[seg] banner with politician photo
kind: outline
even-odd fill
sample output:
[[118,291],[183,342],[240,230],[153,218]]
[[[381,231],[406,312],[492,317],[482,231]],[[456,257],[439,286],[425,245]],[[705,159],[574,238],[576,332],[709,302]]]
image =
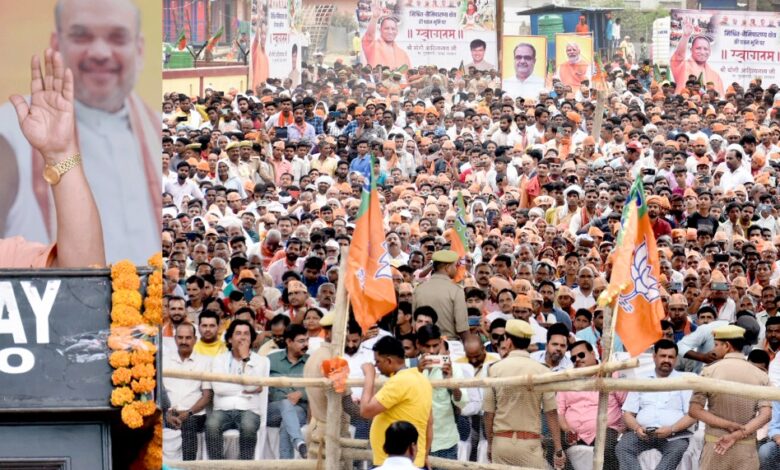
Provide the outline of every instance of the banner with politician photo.
[[527,98],[538,99],[540,93],[546,86],[547,62],[547,38],[543,36],[503,36],[502,41],[502,90],[514,98]]
[[252,5],[252,24],[250,41],[249,82],[253,91],[264,84],[268,78],[275,78],[284,81],[290,79],[289,88],[294,88],[300,85],[301,76],[300,29],[298,23],[298,17],[302,7],[302,0],[253,0]]
[[360,0],[357,9],[358,29],[361,45],[361,63],[372,66],[381,65],[397,70],[427,65],[449,68],[462,66],[466,69],[471,67],[484,71],[496,69],[497,52],[495,28],[495,0],[436,0],[431,1],[407,0],[403,3],[390,0],[375,0],[370,3]]
[[746,88],[752,79],[760,78],[766,83],[780,83],[780,12],[748,12],[704,10],[672,10],[670,40],[670,67],[676,87],[675,92],[680,94],[686,87],[686,83],[691,80],[708,89],[714,89],[722,97],[733,82]]
[[593,56],[593,39],[591,34],[565,33],[556,34],[556,69],[555,76],[565,85],[574,89],[578,89],[583,80],[589,80],[592,74]]

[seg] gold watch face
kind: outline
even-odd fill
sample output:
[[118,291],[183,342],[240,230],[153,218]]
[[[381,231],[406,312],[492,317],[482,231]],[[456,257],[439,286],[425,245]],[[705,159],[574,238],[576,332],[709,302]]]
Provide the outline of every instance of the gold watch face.
[[47,165],[44,170],[43,175],[44,179],[51,185],[56,185],[59,181],[61,176],[58,170],[53,166],[49,166]]

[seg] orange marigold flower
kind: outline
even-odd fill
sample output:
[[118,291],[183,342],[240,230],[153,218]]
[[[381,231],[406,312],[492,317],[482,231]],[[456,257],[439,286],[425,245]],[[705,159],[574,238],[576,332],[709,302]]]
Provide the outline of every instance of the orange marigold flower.
[[115,307],[119,305],[125,305],[137,310],[141,308],[142,302],[142,298],[139,292],[136,290],[121,289],[123,290],[115,290],[112,294],[112,305]]
[[114,305],[112,308],[111,317],[113,326],[133,326],[143,322],[143,318],[138,309],[136,309],[126,305]]
[[130,365],[131,359],[131,355],[127,351],[119,350],[115,351],[110,355],[109,360],[110,365],[114,368],[126,367]]
[[162,323],[162,312],[157,310],[151,310],[145,312],[143,316],[148,323],[158,325]]
[[135,402],[136,408],[142,416],[146,417],[147,416],[151,416],[157,409],[156,403],[150,399],[146,401],[139,401]]
[[129,428],[134,429],[141,427],[143,424],[143,418],[136,408],[133,404],[122,407],[121,416],[122,420]]
[[123,276],[125,277],[112,278],[112,286],[113,290],[138,290],[141,284],[139,276],[135,275]]
[[113,264],[111,268],[111,275],[112,279],[114,278],[136,274],[137,272],[135,265],[131,261],[127,260],[123,260]]
[[150,257],[147,261],[148,265],[155,268],[156,269],[162,269],[163,262],[162,259],[162,253],[160,252],[156,252],[155,254]]
[[155,360],[155,354],[148,351],[142,350],[131,352],[130,357],[130,362],[132,365],[145,364],[153,364]]
[[128,384],[132,379],[132,375],[130,369],[124,367],[120,367],[115,370],[112,375],[112,383],[116,386]]
[[134,392],[139,394],[150,393],[153,391],[156,385],[156,381],[152,378],[148,377],[143,377],[139,379],[132,381],[131,386]]
[[151,364],[139,364],[134,366],[131,370],[134,379],[139,379],[145,377],[155,377],[155,367]]
[[111,396],[111,401],[112,405],[117,407],[122,406],[133,401],[135,395],[132,390],[128,387],[120,387],[113,390]]

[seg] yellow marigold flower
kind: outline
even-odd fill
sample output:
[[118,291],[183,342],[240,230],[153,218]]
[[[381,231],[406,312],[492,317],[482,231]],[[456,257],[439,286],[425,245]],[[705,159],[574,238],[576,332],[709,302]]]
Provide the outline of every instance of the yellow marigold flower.
[[146,291],[147,299],[152,299],[157,300],[161,302],[163,287],[160,285],[148,285]]
[[131,361],[131,356],[128,352],[121,350],[115,351],[110,355],[109,360],[110,365],[115,369],[119,368],[123,368],[129,366]]
[[121,414],[122,420],[129,428],[134,429],[141,427],[143,424],[143,418],[134,405],[127,405],[122,408]]
[[137,380],[133,380],[131,384],[132,390],[136,393],[141,394],[150,393],[155,389],[156,382],[153,378],[147,377],[143,377]]
[[163,262],[162,259],[162,253],[160,252],[156,252],[155,254],[150,257],[147,261],[148,265],[155,268],[156,269],[162,269]]
[[113,385],[118,386],[128,384],[132,379],[132,375],[130,369],[124,367],[120,367],[115,370],[112,375],[112,381]]
[[135,395],[132,390],[128,387],[118,387],[112,391],[111,397],[111,401],[112,405],[117,407],[122,406],[133,401]]
[[139,292],[136,290],[121,289],[123,290],[115,290],[112,294],[112,305],[115,307],[121,305],[128,306],[134,309],[139,310],[142,304],[142,298]]
[[155,367],[151,364],[139,364],[134,366],[131,370],[134,378],[139,379],[145,377],[155,377]]
[[130,357],[130,362],[132,365],[145,364],[153,364],[155,360],[155,354],[148,351],[142,350],[131,352]]

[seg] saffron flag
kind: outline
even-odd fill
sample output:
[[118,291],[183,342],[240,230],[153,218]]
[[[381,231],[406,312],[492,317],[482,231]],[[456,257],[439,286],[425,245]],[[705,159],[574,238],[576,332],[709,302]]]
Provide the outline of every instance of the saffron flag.
[[622,215],[621,228],[617,238],[612,271],[609,285],[605,291],[608,299],[612,299],[617,296],[614,312],[616,316],[616,331],[630,355],[634,357],[640,354],[662,337],[660,322],[665,316],[660,295],[660,267],[655,238],[647,211],[645,194],[641,178],[637,178],[632,187]]
[[355,318],[364,332],[374,325],[386,314],[396,307],[396,296],[392,279],[390,257],[387,251],[383,222],[373,170],[374,155],[372,155],[372,173],[368,189],[364,185],[361,196],[361,203],[356,217],[354,233],[350,245],[344,282],[350,298]]
[[598,91],[607,91],[606,71],[605,73],[599,54],[595,56],[595,72],[592,78],[594,88]]
[[177,48],[180,52],[181,51],[185,49],[187,43],[186,38],[185,31],[182,29],[179,34],[177,38]]
[[223,34],[224,32],[224,27],[221,27],[208,41],[206,46],[206,50],[208,51],[212,51]]
[[463,200],[462,194],[459,190],[457,201],[457,212],[454,227],[445,231],[443,235],[450,245],[450,249],[458,254],[459,258],[458,269],[453,281],[457,283],[466,278],[466,271],[465,260],[468,244],[467,238],[466,215],[465,206]]

